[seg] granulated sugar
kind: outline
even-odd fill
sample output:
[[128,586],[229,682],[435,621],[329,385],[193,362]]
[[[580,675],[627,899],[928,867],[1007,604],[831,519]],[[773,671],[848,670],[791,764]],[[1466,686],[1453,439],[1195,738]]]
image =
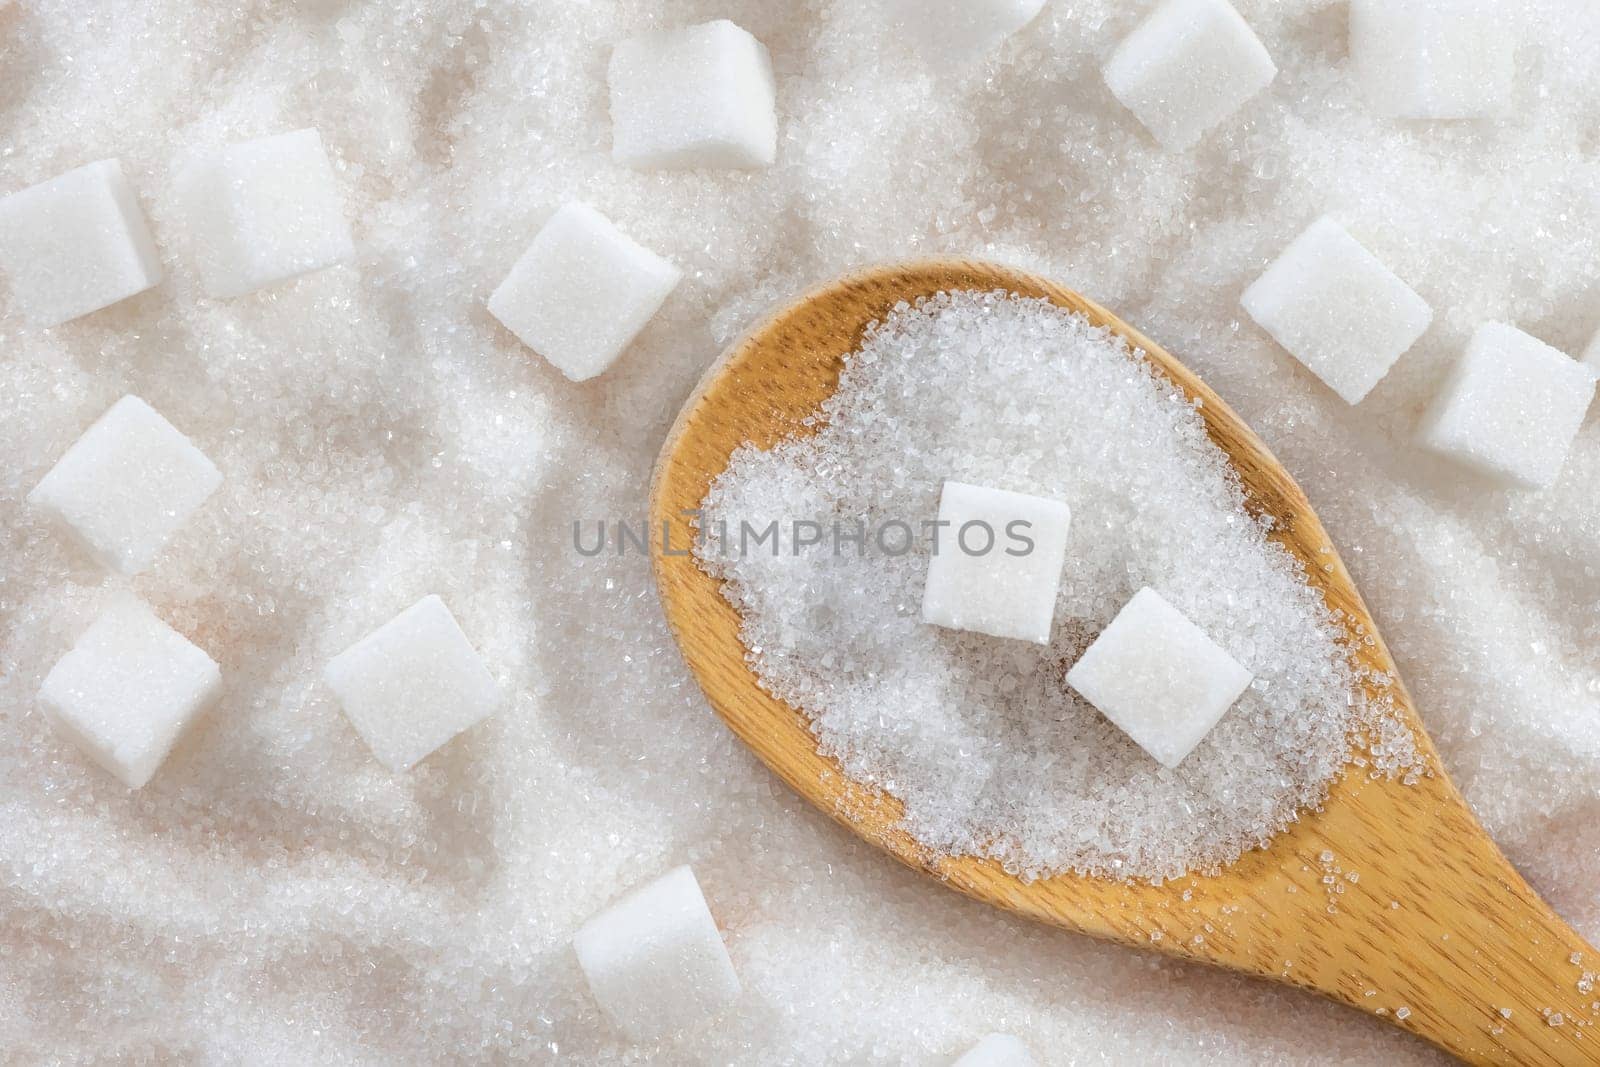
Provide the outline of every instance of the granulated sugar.
[[[946,1064],[993,1031],[1016,1035],[1046,1064],[1438,1063],[1412,1038],[1302,993],[1064,934],[981,906],[887,860],[796,798],[730,735],[699,694],[661,618],[645,556],[579,558],[570,547],[573,520],[642,520],[651,466],[674,414],[717,352],[767,308],[853,266],[934,251],[1003,258],[1060,280],[1120,312],[1198,372],[1263,438],[1306,490],[1368,601],[1449,770],[1511,858],[1584,934],[1600,936],[1600,512],[1600,420],[1589,416],[1550,490],[1500,491],[1414,445],[1415,423],[1479,322],[1504,321],[1572,355],[1600,328],[1599,6],[1560,0],[1504,0],[1502,22],[1519,30],[1518,77],[1502,117],[1442,123],[1387,118],[1371,108],[1346,54],[1347,4],[1325,0],[1237,0],[1279,76],[1182,154],[1167,153],[1105,87],[1100,69],[1154,3],[1052,0],[967,75],[929,61],[862,0],[542,0],[538,3],[0,0],[0,196],[117,158],[156,240],[164,281],[106,308],[42,331],[0,282],[0,1058],[31,1063],[324,1064]],[[615,165],[606,68],[616,41],[721,18],[745,28],[769,50],[777,82],[778,156],[766,170],[658,172]],[[35,699],[45,675],[124,586],[219,664],[224,689],[141,790],[131,793],[54,732]],[[355,246],[354,258],[226,301],[207,299],[181,237],[190,220],[174,172],[227,146],[311,127],[320,133]],[[496,321],[484,304],[554,211],[577,198],[684,271],[684,281],[613,368],[573,384]],[[1240,310],[1239,297],[1300,232],[1328,213],[1435,309],[1434,324],[1357,407],[1346,405]],[[90,424],[126,393],[142,396],[216,465],[224,481],[134,579],[111,578],[24,497]],[[637,1048],[602,1014],[573,955],[572,935],[610,902],[683,864],[691,865],[721,928],[743,992],[713,1026]],[[400,776],[377,763],[320,679],[327,661],[427,594],[440,595],[507,697],[495,714]]]
[[[740,448],[706,497],[701,555],[743,617],[742,635],[763,685],[807,714],[824,751],[839,756],[846,771],[904,800],[906,827],[920,842],[941,852],[989,855],[1028,877],[1070,869],[1111,876],[1164,879],[1226,863],[1286,825],[1300,808],[1317,803],[1346,759],[1358,706],[1340,631],[1296,563],[1245,510],[1242,491],[1225,455],[1207,437],[1197,408],[1118,338],[1047,302],[993,293],[954,293],[898,309],[851,355],[816,435],[783,442],[769,452]],[[923,524],[937,516],[939,487],[946,477],[1064,501],[1074,514],[1051,642],[1046,648],[924,625],[917,611],[933,545]],[[1174,770],[1166,770],[1064,683],[1063,674],[1135,592],[1153,586],[1255,676],[1254,682],[1199,747]],[[795,521],[881,530],[898,521],[923,532],[905,554],[887,554],[870,535],[866,554],[832,543],[797,549],[791,532]],[[774,521],[786,540],[774,552],[715,534]]]

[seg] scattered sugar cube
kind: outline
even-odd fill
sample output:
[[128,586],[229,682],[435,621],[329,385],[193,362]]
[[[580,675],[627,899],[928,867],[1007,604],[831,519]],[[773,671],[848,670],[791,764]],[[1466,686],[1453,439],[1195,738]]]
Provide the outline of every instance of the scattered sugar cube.
[[317,129],[309,128],[230,145],[187,165],[176,178],[177,194],[186,205],[197,264],[206,293],[215,298],[235,297],[352,258],[354,246],[335,175]]
[[554,214],[489,299],[487,309],[515,335],[573,381],[589,380],[608,369],[644,328],[682,278],[678,267],[625,236],[610,220],[588,205],[571,201]]
[[1582,356],[1582,361],[1586,364],[1600,370],[1600,331],[1597,331],[1589,343]]
[[146,784],[186,729],[218,694],[222,682],[218,666],[207,654],[159,619],[147,605],[129,596],[112,604],[53,667],[43,682],[38,698],[52,724],[94,761],[135,790]]
[[995,50],[1008,38],[1028,25],[1044,6],[1044,0],[886,0],[888,14],[893,31],[908,38],[933,63],[958,70],[970,68]]
[[1102,75],[1111,91],[1141,121],[1161,145],[1169,151],[1185,150],[1275,79],[1277,69],[1262,43],[1227,0],[1165,0],[1119,45],[1105,65]]
[[1249,672],[1154,590],[1144,587],[1131,599],[1066,674],[1067,683],[1167,768],[1176,768],[1217,723],[1253,680]]
[[989,1034],[954,1062],[953,1067],[1036,1067],[1037,1062],[1025,1044],[1019,1039],[1010,1034]]
[[459,734],[489,716],[501,702],[498,685],[440,597],[430,594],[334,658],[327,665],[323,675],[354,727],[383,766],[394,772],[406,771]]
[[946,480],[943,484],[938,520],[941,524],[937,546],[931,557],[922,601],[922,619],[925,623],[1044,644],[1049,642],[1071,515],[1064,502]]
[[1510,325],[1487,323],[1478,328],[1422,422],[1418,438],[1424,446],[1505,483],[1528,488],[1546,488],[1556,481],[1568,450],[1581,425],[1595,389],[1598,368],[1576,361]]
[[738,997],[741,987],[724,943],[691,868],[686,864],[635,890],[584,924],[573,940],[574,949],[591,991],[604,1012],[636,1043],[654,1041],[723,1010]]
[[610,104],[613,127],[613,159],[617,164],[639,168],[757,168],[771,166],[776,156],[777,131],[775,82],[768,52],[761,42],[731,21],[721,19],[698,25],[649,33],[624,41],[614,48],[609,67]]
[[1372,106],[1381,113],[1396,118],[1453,119],[1492,115],[1503,110],[1512,97],[1515,75],[1515,24],[1502,12],[1499,0],[1351,0],[1349,15],[1349,49],[1356,76]]
[[119,160],[111,159],[88,164],[0,199],[0,268],[9,278],[17,307],[33,322],[47,328],[95,311],[159,284],[162,274],[158,256],[134,190],[123,175]]
[[133,575],[148,566],[172,534],[221,485],[222,474],[189,439],[139,397],[128,394],[111,406],[64,454],[26,498],[65,523],[100,562],[124,575]]
[[1323,217],[1298,236],[1243,295],[1242,306],[1283,347],[1349,404],[1358,404],[1431,324],[1432,313],[1426,302],[1331,218]]

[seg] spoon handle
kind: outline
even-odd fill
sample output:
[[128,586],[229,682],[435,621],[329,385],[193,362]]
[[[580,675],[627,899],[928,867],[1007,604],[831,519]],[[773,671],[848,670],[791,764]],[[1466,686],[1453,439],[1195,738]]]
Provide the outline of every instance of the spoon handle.
[[1505,859],[1448,780],[1440,776],[1400,788],[1425,791],[1433,803],[1408,802],[1404,811],[1384,810],[1394,788],[1373,791],[1370,803],[1350,805],[1349,815],[1375,821],[1361,830],[1366,870],[1333,906],[1353,912],[1338,928],[1340,943],[1331,955],[1340,971],[1337,996],[1375,1013],[1387,1008],[1387,1018],[1472,1062],[1531,1064],[1600,1064],[1600,1028],[1595,1027],[1600,979],[1586,977],[1586,970],[1600,971],[1600,955],[1550,909]]
[[1215,938],[1195,955],[1323,993],[1415,1033],[1472,1064],[1600,1064],[1600,974],[1600,954],[1560,919],[1504,858],[1449,780],[1439,775],[1407,785],[1387,780],[1362,781],[1343,802],[1311,815],[1290,833],[1296,847],[1257,873],[1254,894],[1263,906],[1242,923],[1218,914]]

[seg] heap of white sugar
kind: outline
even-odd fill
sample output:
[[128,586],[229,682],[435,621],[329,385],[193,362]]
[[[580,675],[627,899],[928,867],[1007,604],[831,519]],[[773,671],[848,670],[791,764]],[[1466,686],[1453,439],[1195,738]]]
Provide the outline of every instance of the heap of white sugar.
[[[1341,632],[1293,560],[1247,512],[1237,478],[1192,404],[1115,335],[1047,302],[994,293],[952,293],[896,309],[852,354],[815,436],[786,440],[767,453],[743,446],[707,495],[699,553],[743,618],[742,635],[763,685],[807,714],[824,751],[839,757],[847,772],[904,800],[906,827],[919,841],[944,853],[991,855],[1027,877],[1068,870],[1155,880],[1215,868],[1270,838],[1304,807],[1318,803],[1348,754],[1360,707]],[[1051,643],[1045,647],[924,625],[918,607],[933,541],[921,524],[935,517],[946,477],[1065,501],[1074,513]],[[1253,684],[1179,768],[1167,771],[1065,684],[1063,674],[1136,591],[1152,585],[1256,676]],[[775,519],[783,542],[776,554],[738,537],[744,523],[760,531]],[[819,546],[795,549],[794,521],[820,523],[829,534]],[[874,533],[896,522],[922,531],[902,555],[897,532],[882,550]],[[836,555],[832,529],[857,530],[869,530],[865,556],[846,543]],[[1382,758],[1387,769],[1407,761],[1404,747]]]
[[[651,468],[671,421],[707,365],[764,310],[854,266],[935,252],[1005,259],[1072,284],[1159,339],[1238,410],[1306,490],[1373,612],[1447,768],[1514,863],[1591,942],[1600,937],[1600,412],[1589,415],[1549,490],[1503,490],[1415,444],[1415,425],[1482,321],[1506,322],[1572,355],[1600,328],[1599,4],[1501,0],[1501,23],[1525,38],[1503,117],[1443,122],[1390,119],[1371,104],[1347,48],[1346,5],[1322,0],[1236,0],[1280,72],[1273,82],[1181,154],[1167,152],[1105,86],[1101,67],[1156,2],[1053,0],[967,71],[956,70],[861,0],[387,2],[0,0],[0,196],[117,158],[159,253],[160,283],[46,330],[0,263],[0,1051],[20,1062],[228,1063],[947,1064],[990,1032],[1015,1034],[1045,1063],[1438,1063],[1438,1055],[1393,1028],[1304,993],[1072,936],[986,908],[897,866],[794,796],[709,711],[661,618],[647,556],[572,552],[572,521],[642,520]],[[727,16],[769,49],[777,84],[777,158],[764,169],[640,170],[614,161],[607,64],[618,41]],[[224,687],[141,790],[131,792],[59,735],[36,699],[47,674],[125,587],[219,665]],[[225,300],[207,298],[185,238],[193,218],[173,179],[186,160],[308,127],[318,130],[355,248],[352,259]],[[576,385],[493,318],[485,303],[554,211],[582,199],[685,276],[613,368]],[[1433,325],[1353,408],[1240,309],[1240,296],[1309,224],[1330,214],[1435,310]],[[143,397],[226,476],[133,579],[111,575],[26,496],[90,424],[127,393]],[[610,901],[690,863],[723,934],[743,992],[711,1026],[638,1047],[603,1014],[573,954],[573,935]],[[427,594],[439,594],[507,696],[504,707],[401,775],[377,762],[321,678],[328,661]]]

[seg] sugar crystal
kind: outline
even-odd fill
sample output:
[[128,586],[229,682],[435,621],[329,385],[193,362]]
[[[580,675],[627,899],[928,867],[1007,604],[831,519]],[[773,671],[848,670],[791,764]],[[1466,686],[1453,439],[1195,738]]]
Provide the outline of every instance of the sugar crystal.
[[451,739],[489,716],[501,701],[495,680],[440,597],[430,594],[327,663],[324,676],[353,725],[382,764],[393,772],[407,770]]
[[488,300],[489,311],[523,341],[573,381],[583,381],[605,372],[632,342],[681,280],[681,272],[671,263],[630,239],[612,222],[587,204],[572,202],[563,206],[549,219]]
[[138,396],[128,395],[117,401],[87,429],[28,494],[27,502],[56,516],[106,566],[129,576],[148,567],[167,540],[220,485],[223,475],[191,441]]
[[1241,302],[1246,311],[1298,360],[1349,403],[1359,403],[1428,327],[1433,315],[1426,302],[1332,219],[1324,216],[1299,235],[1246,291]]
[[18,307],[39,326],[51,326],[93,312],[158,284],[162,276],[161,265],[136,194],[116,158],[87,164],[0,199],[0,271],[9,276]]
[[725,18],[699,25],[656,31],[621,42],[614,48],[609,67],[610,108],[613,127],[613,159],[621,165],[642,168],[754,168],[772,165],[776,154],[775,84],[768,52],[751,34]]
[[235,297],[349,259],[355,251],[338,184],[318,130],[302,129],[234,144],[207,152],[184,164],[174,184],[187,212],[189,242],[207,294],[219,298]]
[[1209,130],[1229,117],[1273,80],[1277,68],[1254,32],[1227,0],[1163,0],[1118,47],[1104,67],[1104,80],[1115,96],[1131,110],[1164,148],[1175,153],[1188,148]]
[[922,598],[922,620],[931,624],[1044,644],[1049,642],[1061,570],[1066,551],[1070,510],[1057,501],[947,480],[942,486],[936,530],[943,536],[931,547],[928,575]]
[[1600,369],[1574,360],[1516,328],[1500,323],[1486,323],[1478,328],[1426,414],[1417,434],[1422,445],[1508,484],[1537,490],[1554,484],[1593,397]]
[[1176,768],[1204,738],[1251,683],[1252,674],[1156,592],[1147,587],[1136,593],[1066,674],[1066,682],[1168,768]]
[[180,736],[218,694],[222,680],[215,661],[157,617],[149,607],[128,596],[113,602],[54,666],[40,688],[39,699],[52,723],[88,756],[132,789],[147,784]]
[[972,66],[994,52],[1008,38],[1028,25],[1044,6],[1045,0],[882,0],[892,30],[907,37],[923,57],[937,67],[961,71]]
[[1037,1061],[1032,1055],[1026,1044],[1017,1037],[1007,1034],[994,1033],[986,1036],[954,1062],[950,1067],[1037,1067]]
[[1417,119],[1460,119],[1493,114],[1507,107],[1513,93],[1518,19],[1507,10],[1503,0],[1351,0],[1349,11],[1349,48],[1355,72],[1372,106],[1385,115]]
[[737,998],[741,987],[724,943],[691,867],[681,866],[630,893],[584,924],[572,942],[590,989],[608,1016],[636,1042],[653,1041],[716,1014]]

